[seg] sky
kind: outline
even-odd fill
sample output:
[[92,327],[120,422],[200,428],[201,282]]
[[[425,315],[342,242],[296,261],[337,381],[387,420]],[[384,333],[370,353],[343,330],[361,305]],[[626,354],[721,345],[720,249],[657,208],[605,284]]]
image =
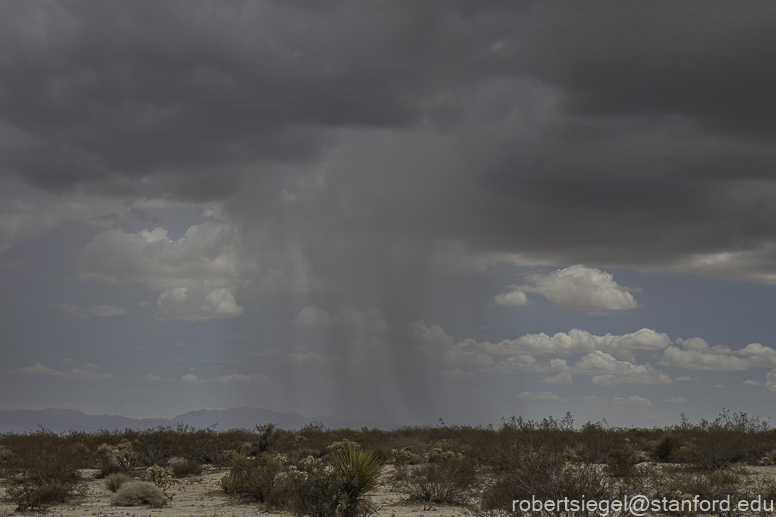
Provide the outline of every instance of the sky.
[[776,74],[776,6],[773,2],[377,1],[339,0],[8,2],[0,2],[0,409],[68,408],[96,414],[170,418],[187,411],[245,406],[396,424],[495,424],[515,414],[535,419],[572,412],[576,425],[605,418],[610,425],[648,427],[678,424],[683,412],[693,421],[712,419],[724,408],[776,420]]

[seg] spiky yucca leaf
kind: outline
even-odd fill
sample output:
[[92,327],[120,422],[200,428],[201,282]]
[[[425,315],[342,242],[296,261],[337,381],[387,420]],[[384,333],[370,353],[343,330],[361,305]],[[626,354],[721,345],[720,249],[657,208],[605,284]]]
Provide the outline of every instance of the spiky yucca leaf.
[[377,487],[377,481],[380,475],[382,467],[380,459],[372,452],[363,452],[354,448],[348,448],[337,455],[339,470],[344,482],[342,498],[340,509],[342,517],[350,517],[365,516],[373,513],[375,509],[365,496]]
[[276,424],[268,423],[261,426],[256,424],[255,430],[260,433],[258,444],[259,452],[263,452],[268,451],[280,436],[280,432]]

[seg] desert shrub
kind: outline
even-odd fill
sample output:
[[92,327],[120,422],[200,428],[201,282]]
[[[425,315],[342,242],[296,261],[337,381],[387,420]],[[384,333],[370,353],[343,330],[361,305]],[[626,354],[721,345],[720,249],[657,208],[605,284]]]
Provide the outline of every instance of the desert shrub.
[[130,450],[126,449],[121,449],[114,455],[114,461],[116,465],[118,465],[122,472],[128,472],[138,464],[139,459],[138,455],[134,452]]
[[107,443],[102,443],[97,449],[96,453],[100,470],[97,477],[100,478],[105,478],[111,474],[118,473],[127,473],[138,464],[139,459],[137,454],[132,451],[129,443],[124,441],[118,444],[115,448]]
[[405,494],[412,500],[439,503],[453,504],[461,502],[465,499],[476,482],[476,470],[474,462],[461,454],[436,448],[429,453],[427,463],[410,467],[409,466],[405,481],[398,485],[398,489]]
[[391,453],[395,465],[406,465],[417,462],[417,456],[413,454],[413,446],[405,446],[401,450],[393,449],[392,448]]
[[[731,509],[735,511],[738,501],[748,499],[753,499],[762,493],[754,493],[754,489],[761,487],[742,470],[736,469],[723,468],[712,471],[679,470],[672,472],[670,476],[665,476],[657,486],[655,496],[659,498],[663,498],[679,500],[690,500],[697,496],[701,500],[724,500],[729,498]],[[719,515],[732,515],[723,512]],[[674,515],[681,515],[680,511]]]
[[158,465],[154,465],[146,470],[145,480],[152,483],[167,495],[167,491],[171,486],[177,482],[173,478],[174,474],[170,469],[162,467]]
[[151,431],[145,432],[132,443],[132,448],[141,463],[148,467],[155,465],[165,464],[174,453],[176,448],[174,438],[176,433],[168,429],[161,428]]
[[257,446],[258,444],[259,453],[268,452],[282,434],[280,430],[277,426],[277,424],[267,423],[267,424],[255,426],[255,430],[259,435]]
[[117,472],[119,473],[114,473],[107,476],[105,484],[107,489],[114,493],[116,493],[121,486],[125,483],[134,479],[127,474],[122,472]]
[[281,476],[283,493],[289,509],[297,516],[320,517],[361,517],[372,514],[376,509],[368,498],[367,494],[376,488],[382,465],[378,457],[371,452],[363,452],[354,448],[346,448],[334,456],[331,462],[309,457],[302,462],[300,469],[289,470]]
[[168,503],[168,499],[164,494],[160,488],[149,482],[137,481],[130,481],[123,484],[116,493],[111,497],[111,503],[115,506],[136,506],[149,505],[154,508],[163,507]]
[[608,453],[606,463],[606,473],[613,477],[623,477],[629,475],[632,471],[634,466],[637,462],[637,458],[630,446],[626,446],[626,447],[615,449]]
[[[480,493],[479,512],[491,515],[501,515],[512,514],[512,500],[529,500],[533,497],[542,500],[583,499],[608,499],[613,493],[613,488],[607,476],[596,465],[567,463],[563,455],[552,451],[522,447],[514,447],[500,451],[499,461],[491,465],[491,481]],[[569,516],[585,514],[569,512]],[[515,515],[522,516],[518,508]]]
[[284,459],[281,455],[273,457],[265,453],[262,457],[255,459],[249,459],[245,456],[238,454],[234,456],[232,466],[229,473],[220,480],[220,488],[226,493],[261,502],[268,502],[269,495],[275,484],[275,476],[283,469]]
[[85,467],[84,452],[81,444],[75,443],[48,431],[41,431],[20,437],[12,454],[6,455],[2,464],[7,498],[16,503],[18,511],[43,509],[47,505],[63,503],[80,494],[84,482],[79,469]]
[[608,455],[611,450],[615,439],[618,443],[622,438],[618,436],[616,430],[609,429],[605,419],[596,423],[588,422],[581,427],[578,434],[579,444],[579,454],[580,458],[583,463],[605,463]]
[[177,479],[191,475],[196,475],[202,473],[202,466],[197,462],[188,458],[180,457],[174,457],[169,460],[169,468]]
[[200,464],[209,464],[217,468],[221,468],[227,465],[231,455],[228,450],[228,446],[224,439],[219,439],[219,435],[208,435],[203,437],[197,444],[197,448],[192,452],[190,458],[196,461]]
[[393,458],[394,469],[393,480],[396,481],[404,481],[407,479],[408,469],[408,465],[416,463],[418,462],[417,456],[412,453],[413,446],[404,446],[401,450],[393,449],[390,451]]
[[386,463],[387,459],[385,451],[380,447],[373,447],[367,451],[378,461],[380,465],[384,465]]
[[682,445],[681,439],[671,435],[669,435],[662,438],[657,444],[654,449],[654,455],[656,459],[662,462],[674,461],[676,454]]
[[74,495],[72,486],[68,483],[52,480],[39,484],[33,485],[18,485],[7,490],[6,494],[7,498],[17,504],[16,511],[41,510],[50,505],[64,503],[70,500]]
[[332,453],[336,455],[345,453],[351,450],[360,451],[362,446],[358,443],[347,439],[347,438],[340,441],[334,442],[327,447]]
[[268,452],[283,434],[276,424],[269,423],[261,425],[256,425],[254,429],[254,441],[246,441],[241,444],[239,448],[239,453],[245,456],[258,456],[265,452]]
[[298,475],[294,475],[289,477],[283,491],[286,498],[286,503],[293,514],[297,516],[320,517],[336,517],[336,510],[339,503],[339,497],[338,482],[335,467],[311,456],[302,462]]
[[727,467],[740,460],[744,459],[750,446],[747,442],[746,435],[734,431],[720,430],[700,430],[695,432],[689,444],[685,447],[681,447],[677,453],[677,459],[683,463],[687,463],[698,469],[707,470],[714,470]]
[[768,423],[756,416],[751,417],[744,413],[732,413],[724,408],[717,418],[711,422],[704,419],[698,425],[692,425],[683,413],[682,418],[682,425],[678,428],[682,434],[684,446],[680,447],[675,456],[678,461],[689,464],[698,469],[705,470],[714,470],[728,467],[736,463],[745,461],[756,463],[770,450],[773,438],[773,430],[769,430]]

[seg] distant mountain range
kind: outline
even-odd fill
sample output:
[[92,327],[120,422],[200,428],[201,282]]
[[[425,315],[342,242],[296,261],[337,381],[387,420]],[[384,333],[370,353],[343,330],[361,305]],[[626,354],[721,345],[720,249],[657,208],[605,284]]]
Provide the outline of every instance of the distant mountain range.
[[372,428],[384,428],[395,427],[384,422],[376,422],[356,420],[348,420],[327,416],[307,418],[295,413],[279,412],[259,408],[242,407],[222,410],[210,410],[204,409],[188,412],[170,419],[160,418],[151,418],[137,419],[112,415],[88,415],[80,411],[60,409],[28,410],[0,410],[0,432],[24,432],[35,431],[42,427],[53,432],[82,431],[92,432],[100,430],[147,429],[170,426],[174,428],[179,424],[186,425],[198,429],[214,426],[217,431],[239,428],[253,429],[256,424],[273,423],[284,429],[297,429],[309,424],[318,422],[329,428],[348,428],[359,429],[364,426]]

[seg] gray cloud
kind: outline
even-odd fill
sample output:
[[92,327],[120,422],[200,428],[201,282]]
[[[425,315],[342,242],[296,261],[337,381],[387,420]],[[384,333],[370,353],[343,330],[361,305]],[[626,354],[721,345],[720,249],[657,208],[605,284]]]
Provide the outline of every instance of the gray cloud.
[[[774,71],[761,65],[771,61],[770,3],[756,2],[742,9],[724,3],[642,6],[634,3],[593,5],[486,2],[475,8],[456,3],[397,2],[370,6],[339,0],[318,5],[238,1],[218,4],[138,3],[9,4],[3,7],[3,86],[0,90],[0,129],[7,134],[1,169],[51,191],[80,188],[113,196],[195,200],[228,199],[236,222],[287,210],[292,226],[309,223],[311,213],[330,223],[327,233],[332,239],[356,239],[359,226],[381,236],[398,235],[424,255],[444,239],[463,242],[474,254],[520,253],[526,260],[693,271],[696,263],[725,252],[762,254],[775,241],[774,191],[771,186]],[[699,268],[701,274],[771,282],[776,270],[765,258]],[[318,173],[325,162],[327,187],[305,200],[288,183],[289,170],[301,179]],[[251,210],[239,200],[241,192],[250,193]]]
[[[0,92],[0,110],[16,145],[8,149],[6,165],[43,188],[58,189],[86,183],[109,192],[202,199],[221,198],[236,189],[233,174],[267,161],[305,160],[317,156],[329,138],[320,128],[353,127],[405,127],[420,124],[428,111],[455,111],[456,95],[479,77],[497,74],[510,63],[506,56],[488,51],[495,38],[509,28],[506,20],[485,8],[466,12],[407,2],[367,8],[356,2],[329,2],[321,9],[283,3],[232,1],[213,6],[173,2],[168,4],[74,3],[65,6],[13,4],[3,8],[4,87]],[[212,176],[212,166],[219,166],[219,177]]]
[[776,39],[772,30],[773,4],[762,1],[750,3],[743,10],[723,2],[673,4],[668,2],[649,6],[635,2],[623,2],[613,6],[606,1],[582,5],[572,2],[540,4],[533,10],[527,40],[537,44],[527,50],[527,66],[531,73],[563,88],[568,94],[568,103],[573,112],[598,117],[678,117],[698,123],[711,131],[738,134],[773,135],[776,107],[769,92],[776,86],[776,72],[762,65],[776,57],[774,50]]
[[[774,131],[773,6],[765,1],[739,6],[720,2],[650,3],[509,2],[299,1],[1,3],[0,10],[0,252],[9,261],[0,270],[56,270],[69,279],[44,283],[51,302],[79,301],[59,307],[77,316],[118,315],[120,307],[138,307],[121,318],[63,319],[86,334],[109,331],[124,337],[123,350],[142,343],[188,342],[187,353],[222,355],[207,344],[227,344],[235,358],[257,360],[240,372],[222,371],[218,377],[138,366],[133,379],[174,380],[157,386],[224,389],[247,395],[257,383],[275,391],[278,408],[288,401],[345,414],[353,408],[425,418],[437,403],[472,402],[475,393],[545,393],[506,382],[548,382],[566,399],[573,374],[604,386],[630,383],[668,389],[670,378],[646,362],[653,353],[667,367],[738,371],[773,361],[767,345],[735,351],[670,340],[666,334],[714,336],[664,315],[648,274],[636,283],[634,272],[674,272],[768,284],[776,283],[776,203]],[[14,368],[55,360],[26,348]],[[274,388],[260,376],[282,368]],[[24,295],[45,291],[39,277]],[[30,307],[39,301],[14,302],[8,308]],[[501,397],[492,407],[510,407]]]

